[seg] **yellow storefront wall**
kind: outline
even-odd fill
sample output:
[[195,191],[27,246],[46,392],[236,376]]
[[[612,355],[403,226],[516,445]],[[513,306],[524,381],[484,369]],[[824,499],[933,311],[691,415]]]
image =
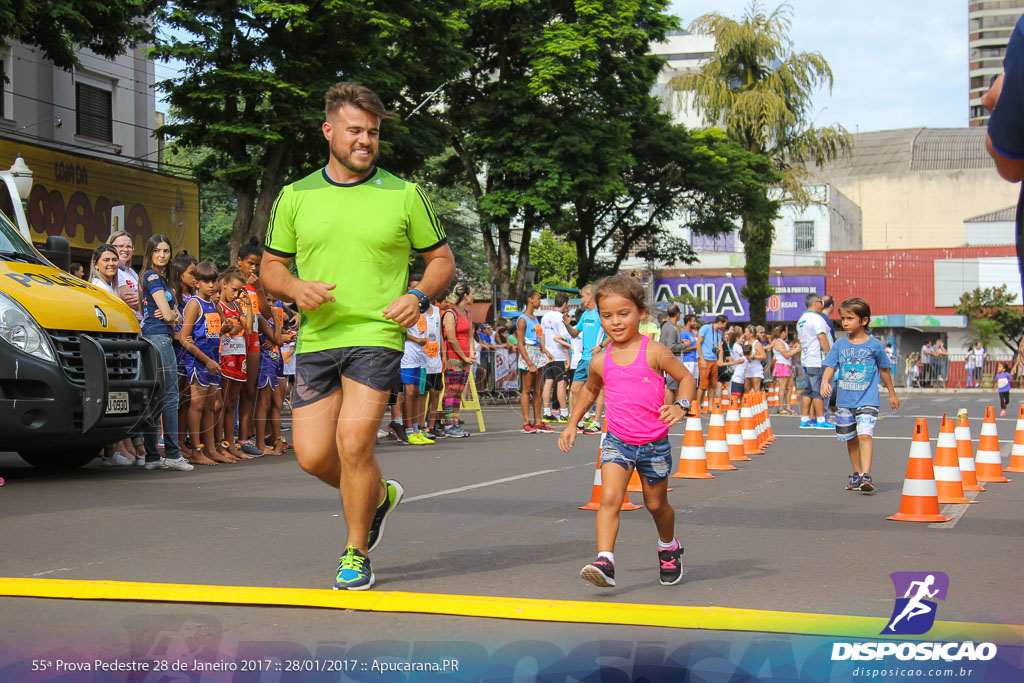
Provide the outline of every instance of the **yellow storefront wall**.
[[164,234],[171,239],[173,253],[185,248],[195,255],[199,253],[199,218],[198,185],[192,181],[90,157],[0,138],[0,168],[8,168],[19,153],[33,172],[33,184],[26,213],[34,242],[43,242],[50,235],[64,235],[73,248],[92,249],[104,242],[110,233],[112,207],[124,205],[124,228],[135,238],[135,253],[141,257],[147,240],[154,234]]

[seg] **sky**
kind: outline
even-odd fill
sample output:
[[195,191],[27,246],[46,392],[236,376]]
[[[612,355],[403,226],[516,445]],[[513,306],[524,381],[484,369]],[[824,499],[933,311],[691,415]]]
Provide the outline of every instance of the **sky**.
[[[966,127],[968,120],[968,71],[967,0],[809,0],[789,0],[792,7],[790,36],[797,52],[820,52],[832,68],[834,82],[831,94],[825,91],[814,98],[815,123],[821,125],[842,124],[850,133],[913,127]],[[739,20],[751,0],[673,0],[670,11],[680,17],[683,28],[700,15],[713,11]],[[761,0],[761,7],[768,14],[779,4],[779,0]]]

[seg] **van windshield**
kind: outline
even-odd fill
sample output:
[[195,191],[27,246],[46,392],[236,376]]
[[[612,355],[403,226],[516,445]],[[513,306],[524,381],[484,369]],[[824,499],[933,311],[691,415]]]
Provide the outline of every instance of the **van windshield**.
[[0,211],[0,259],[5,254],[18,254],[38,258],[36,253],[23,237],[19,231],[4,214]]

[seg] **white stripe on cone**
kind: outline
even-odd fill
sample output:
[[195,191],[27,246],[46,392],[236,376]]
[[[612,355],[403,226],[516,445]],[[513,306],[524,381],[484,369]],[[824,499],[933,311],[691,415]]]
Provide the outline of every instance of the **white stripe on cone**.
[[904,496],[927,497],[938,497],[937,486],[935,480],[905,479],[902,494]]
[[943,466],[934,465],[933,469],[936,481],[957,482],[962,482],[961,472],[959,467]]
[[925,441],[913,441],[910,448],[909,457],[912,458],[926,458],[930,460],[932,457],[930,443]]
[[680,458],[686,460],[706,460],[706,454],[704,448],[689,446],[682,446]]

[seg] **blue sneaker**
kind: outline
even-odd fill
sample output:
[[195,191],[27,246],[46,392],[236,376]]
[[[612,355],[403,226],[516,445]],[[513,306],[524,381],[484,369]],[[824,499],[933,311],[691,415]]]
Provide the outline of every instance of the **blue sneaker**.
[[872,493],[875,489],[870,474],[863,474],[860,479],[858,490],[867,493]]
[[367,590],[374,584],[374,577],[368,557],[353,546],[348,546],[343,556],[339,558],[339,564],[334,585],[335,590],[343,589],[350,590]]
[[385,496],[376,509],[368,537],[368,552],[373,551],[381,540],[386,519],[401,501],[404,495],[404,490],[400,483],[394,480],[382,480],[385,490]]
[[815,428],[820,429],[835,430],[836,425],[826,420],[822,422],[817,422],[812,426]]
[[846,486],[846,490],[850,491],[853,490],[857,490],[860,485],[861,481],[861,474],[854,472],[848,476],[848,483]]
[[801,419],[799,426],[800,429],[812,429],[816,428],[814,421]]

